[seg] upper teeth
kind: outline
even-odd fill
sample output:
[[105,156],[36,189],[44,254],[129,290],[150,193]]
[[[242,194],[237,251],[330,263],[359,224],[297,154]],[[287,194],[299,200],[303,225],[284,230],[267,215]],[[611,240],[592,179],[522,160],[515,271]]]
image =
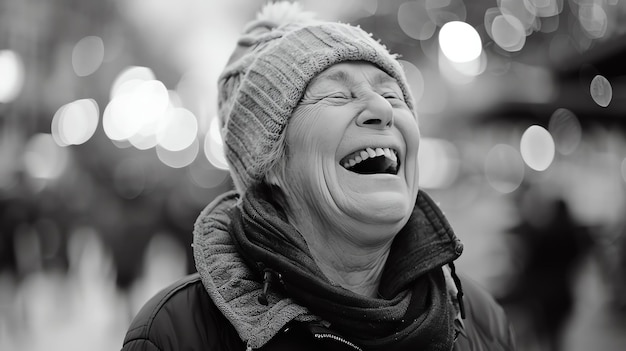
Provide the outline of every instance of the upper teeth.
[[382,147],[373,148],[369,147],[351,154],[348,158],[343,159],[342,164],[345,168],[352,167],[361,162],[369,158],[380,156],[384,156],[394,161],[397,161],[397,152],[394,150],[386,147]]

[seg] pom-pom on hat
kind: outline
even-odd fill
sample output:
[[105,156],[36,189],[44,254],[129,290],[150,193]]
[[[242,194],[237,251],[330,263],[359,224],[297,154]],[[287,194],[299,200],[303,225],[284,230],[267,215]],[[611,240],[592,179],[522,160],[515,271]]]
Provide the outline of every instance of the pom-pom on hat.
[[360,28],[347,24],[315,20],[312,13],[302,11],[298,3],[287,2],[268,3],[252,22],[248,24],[218,82],[218,106],[226,157],[230,167],[230,172],[237,190],[242,194],[250,185],[260,182],[277,161],[275,152],[284,142],[283,134],[293,111],[301,99],[310,81],[317,75],[334,64],[346,61],[367,61],[374,64],[398,81],[409,107],[414,111],[414,103],[403,70],[396,58],[381,44]]

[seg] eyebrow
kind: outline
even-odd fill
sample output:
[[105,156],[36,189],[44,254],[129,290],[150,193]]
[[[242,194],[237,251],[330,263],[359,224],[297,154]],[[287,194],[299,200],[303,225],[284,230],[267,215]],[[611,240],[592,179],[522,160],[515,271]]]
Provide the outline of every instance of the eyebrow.
[[321,74],[316,77],[315,76],[314,82],[316,82],[323,79],[326,79],[334,81],[341,83],[349,83],[351,80],[347,73],[345,71],[341,70],[335,70],[331,72],[330,73],[326,72],[321,73]]
[[[314,82],[318,81],[322,79],[327,79],[341,83],[352,83],[353,80],[351,78],[345,71],[341,70],[335,70],[329,73],[324,72],[317,76],[314,80]],[[373,79],[373,84],[378,85],[378,84],[393,83],[397,83],[397,80],[388,74],[383,71],[379,71],[381,72],[377,72]]]

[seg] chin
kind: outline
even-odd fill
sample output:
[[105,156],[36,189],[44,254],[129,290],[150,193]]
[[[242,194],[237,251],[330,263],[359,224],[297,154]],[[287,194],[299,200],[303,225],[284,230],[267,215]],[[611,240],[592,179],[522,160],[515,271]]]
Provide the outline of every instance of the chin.
[[413,210],[413,206],[407,194],[400,194],[392,192],[377,192],[368,194],[360,194],[360,198],[355,203],[351,211],[348,211],[352,216],[362,222],[370,224],[391,225],[398,225],[402,226],[405,224]]

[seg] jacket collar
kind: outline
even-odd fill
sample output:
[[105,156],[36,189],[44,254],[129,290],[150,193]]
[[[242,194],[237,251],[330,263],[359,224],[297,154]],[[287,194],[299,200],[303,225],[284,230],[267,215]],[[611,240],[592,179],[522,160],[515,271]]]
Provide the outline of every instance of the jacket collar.
[[265,344],[289,322],[293,320],[310,321],[320,319],[313,315],[304,307],[297,304],[291,299],[285,296],[281,296],[274,291],[269,291],[267,295],[268,305],[258,303],[258,298],[262,291],[262,285],[240,256],[228,232],[229,222],[228,211],[235,206],[238,200],[238,195],[234,192],[228,192],[218,197],[204,209],[198,218],[194,226],[193,250],[196,266],[206,290],[216,306],[232,324],[243,341],[247,343],[250,348],[259,348]]
[[[323,326],[323,322],[305,307],[299,305],[290,298],[272,290],[267,292],[267,305],[260,304],[258,300],[263,291],[262,283],[258,281],[255,275],[247,266],[238,252],[228,230],[230,222],[228,213],[239,202],[239,195],[232,191],[219,196],[203,210],[194,224],[193,251],[196,266],[204,286],[216,306],[232,324],[243,341],[247,343],[249,349],[257,349],[264,345],[291,321],[308,322]],[[429,197],[418,197],[418,204],[431,220],[432,229],[449,236],[452,232],[442,213]],[[450,271],[444,268],[447,285],[452,297],[457,297],[457,288],[450,276]],[[458,312],[454,328],[463,335],[463,323]],[[457,243],[458,254],[462,249],[462,245]],[[452,301],[458,311],[458,302]]]

